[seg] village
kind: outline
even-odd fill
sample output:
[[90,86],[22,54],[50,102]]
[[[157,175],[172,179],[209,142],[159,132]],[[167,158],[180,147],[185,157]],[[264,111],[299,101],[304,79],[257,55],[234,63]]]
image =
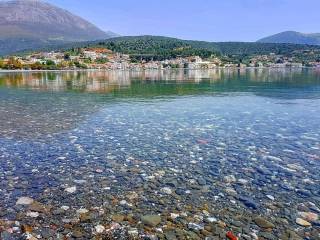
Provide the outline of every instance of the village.
[[11,70],[65,70],[88,69],[117,70],[151,70],[174,69],[192,69],[190,70],[201,69],[230,68],[265,68],[263,67],[275,68],[292,67],[290,68],[305,67],[320,67],[320,62],[306,62],[308,63],[295,62],[294,59],[274,54],[253,56],[249,59],[243,62],[230,61],[214,56],[207,59],[203,59],[199,56],[181,57],[159,61],[151,60],[147,61],[142,58],[138,60],[134,59],[128,54],[115,53],[105,48],[80,48],[67,51],[60,51],[38,52],[21,56],[11,56],[6,58],[0,59],[0,69]]

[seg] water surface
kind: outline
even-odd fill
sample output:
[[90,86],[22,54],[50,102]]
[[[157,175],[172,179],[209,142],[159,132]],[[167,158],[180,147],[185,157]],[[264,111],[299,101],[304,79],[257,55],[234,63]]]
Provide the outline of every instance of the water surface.
[[[170,240],[174,236],[179,239],[225,239],[226,232],[231,231],[242,239],[254,239],[256,235],[264,239],[291,239],[284,237],[293,236],[297,239],[319,239],[319,220],[307,218],[311,226],[304,227],[296,223],[302,212],[320,214],[320,72],[312,69],[253,69],[248,70],[168,71],[134,72],[118,71],[0,73],[0,219],[5,219],[4,228],[15,227],[7,220],[17,220],[22,223],[33,226],[33,235],[45,238],[77,237],[87,239],[97,234],[95,226],[101,225],[112,232],[114,239],[128,239],[129,235],[165,237]],[[45,211],[38,208],[16,205],[18,198],[27,196],[49,209]],[[154,227],[140,221],[144,215],[161,215],[161,222]],[[254,220],[260,215],[274,225],[268,231]],[[18,227],[12,235],[17,237],[22,234]],[[36,212],[40,215],[33,218],[31,212]]]

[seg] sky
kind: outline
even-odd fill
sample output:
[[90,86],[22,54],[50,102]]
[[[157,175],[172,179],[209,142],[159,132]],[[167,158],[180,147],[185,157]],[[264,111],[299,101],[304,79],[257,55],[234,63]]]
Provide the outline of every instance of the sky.
[[174,37],[185,39],[213,41],[254,41],[267,36],[284,31],[293,30],[307,33],[316,32],[320,32],[320,0],[47,0],[47,2],[66,9],[75,14],[80,16],[93,23],[103,30],[110,30],[124,36],[133,35],[157,35]]

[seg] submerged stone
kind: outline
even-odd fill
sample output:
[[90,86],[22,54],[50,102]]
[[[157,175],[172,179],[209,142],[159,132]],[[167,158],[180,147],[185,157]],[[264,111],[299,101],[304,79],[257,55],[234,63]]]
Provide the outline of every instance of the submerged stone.
[[76,192],[77,191],[77,187],[75,186],[71,187],[69,187],[65,189],[66,192],[71,193],[71,194]]
[[32,198],[28,197],[22,197],[18,199],[16,203],[16,205],[31,205],[34,201]]
[[296,221],[297,224],[304,227],[310,227],[311,225],[311,223],[301,218],[297,218]]
[[259,227],[267,229],[270,228],[274,228],[275,226],[274,224],[268,221],[262,217],[257,217],[253,219],[255,220],[254,221]]
[[161,217],[158,215],[144,215],[146,216],[142,216],[141,219],[142,223],[151,227],[155,227],[161,223]]

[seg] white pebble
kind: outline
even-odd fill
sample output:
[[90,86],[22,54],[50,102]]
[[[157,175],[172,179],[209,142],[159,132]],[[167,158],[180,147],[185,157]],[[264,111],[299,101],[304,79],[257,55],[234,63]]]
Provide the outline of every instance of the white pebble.
[[266,197],[271,200],[274,201],[276,199],[271,195],[267,195]]
[[210,217],[206,219],[208,220],[207,221],[210,223],[214,223],[218,221],[215,217]]
[[27,215],[29,217],[33,218],[37,218],[39,215],[39,213],[37,212],[27,212],[26,216]]
[[84,208],[82,208],[76,211],[78,214],[84,214],[90,212],[86,209]]
[[65,211],[69,210],[71,208],[67,206],[62,206],[61,209]]
[[69,193],[72,193],[76,192],[77,189],[76,186],[71,187],[67,188],[64,190]]
[[172,194],[172,190],[170,188],[166,187],[165,187],[161,189],[161,192],[166,194],[171,195]]
[[27,197],[21,197],[21,199],[20,197],[16,203],[16,205],[29,205],[33,203],[35,201],[31,198]]
[[95,225],[95,231],[100,234],[104,232],[105,231],[105,227],[101,225],[97,225],[96,227]]

